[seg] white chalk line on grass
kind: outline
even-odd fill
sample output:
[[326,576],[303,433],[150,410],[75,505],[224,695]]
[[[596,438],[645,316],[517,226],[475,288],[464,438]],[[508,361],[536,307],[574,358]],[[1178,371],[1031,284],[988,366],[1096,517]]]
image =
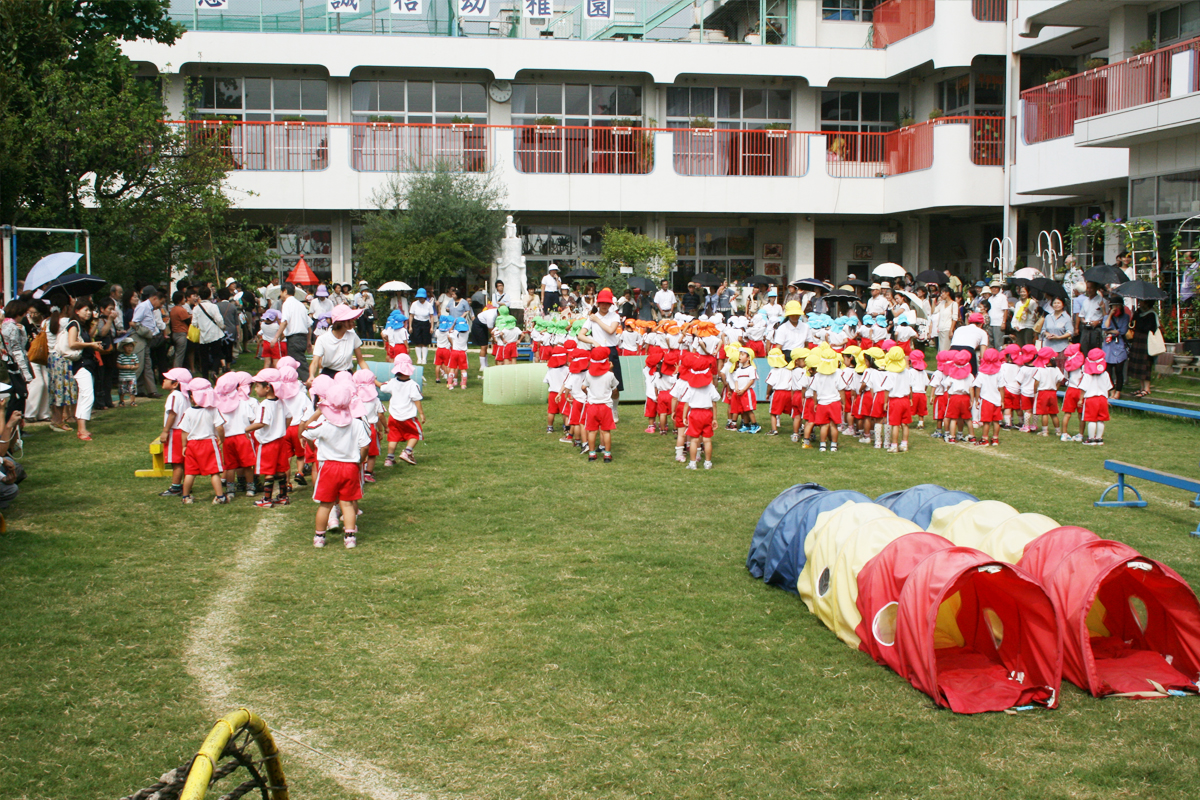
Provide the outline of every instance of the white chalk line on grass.
[[199,684],[211,713],[221,716],[243,705],[258,713],[275,733],[300,746],[289,750],[286,757],[303,763],[307,768],[331,778],[348,791],[377,800],[429,800],[429,795],[404,788],[402,777],[367,761],[338,751],[323,742],[320,734],[285,716],[280,709],[257,707],[249,702],[248,693],[235,682],[232,648],[239,638],[239,614],[252,592],[259,574],[274,556],[276,540],[282,528],[282,519],[277,517],[263,519],[237,550],[234,566],[224,585],[212,598],[208,612],[190,633],[184,651],[184,668]]

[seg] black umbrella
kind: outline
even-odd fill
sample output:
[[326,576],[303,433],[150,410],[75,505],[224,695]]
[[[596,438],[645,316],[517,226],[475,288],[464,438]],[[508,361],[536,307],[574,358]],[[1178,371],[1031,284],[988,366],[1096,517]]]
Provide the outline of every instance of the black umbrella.
[[697,283],[703,286],[718,286],[723,282],[724,278],[712,273],[698,273],[692,278],[692,282]]
[[1065,301],[1069,300],[1069,296],[1065,288],[1060,284],[1048,278],[1036,278],[1029,281],[1029,288],[1040,292],[1051,297],[1059,297]]
[[871,282],[860,279],[849,279],[843,282],[845,285],[849,285],[861,288],[870,288]]
[[857,295],[847,291],[837,290],[829,293],[824,296],[825,301],[857,302],[861,299]]
[[592,270],[584,268],[576,268],[566,273],[562,277],[567,280],[594,280],[599,278],[600,276]]
[[802,278],[794,281],[793,280],[791,285],[828,291],[830,287],[823,281],[813,278]]
[[948,280],[944,274],[935,270],[925,270],[918,274],[915,279],[916,284],[945,284]]
[[1121,284],[1115,291],[1123,297],[1140,300],[1160,300],[1168,298],[1168,294],[1153,284],[1140,280],[1133,280]]
[[73,298],[83,297],[94,293],[102,289],[108,283],[104,279],[91,275],[70,273],[59,277],[47,284],[44,290],[44,296],[49,296],[53,294],[63,295]]
[[1084,279],[1101,285],[1114,284],[1123,284],[1129,280],[1127,275],[1121,270],[1114,266],[1105,264],[1091,268],[1084,272]]
[[758,275],[754,275],[744,281],[745,285],[775,285],[781,282],[778,276],[773,277],[759,274]]
[[645,292],[651,292],[655,290],[655,285],[653,281],[643,276],[629,275],[626,279],[627,286],[631,289],[639,289]]

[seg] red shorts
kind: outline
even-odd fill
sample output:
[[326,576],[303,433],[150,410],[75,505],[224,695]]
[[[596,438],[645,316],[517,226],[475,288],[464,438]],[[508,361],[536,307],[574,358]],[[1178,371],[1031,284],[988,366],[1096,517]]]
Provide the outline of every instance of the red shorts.
[[766,353],[764,342],[760,340],[748,340],[743,344],[745,346],[754,352],[755,356],[760,358],[765,357]]
[[493,344],[491,348],[491,356],[495,361],[499,361],[503,359],[503,351],[504,345],[498,344]]
[[286,353],[286,342],[272,342],[263,340],[259,349],[259,357],[266,359],[275,359],[282,358]]
[[695,408],[688,411],[687,436],[694,438],[713,438],[713,408]]
[[415,439],[419,440],[423,438],[421,428],[416,417],[410,418],[405,420],[399,421],[389,416],[388,419],[388,443],[406,441]]
[[467,356],[467,351],[463,350],[450,350],[448,358],[447,365],[451,370],[457,369],[466,371],[468,369]]
[[569,408],[570,400],[568,396],[562,395],[562,402],[559,401],[560,393],[552,391],[548,393],[547,410],[547,414],[552,415],[565,414]]
[[1064,414],[1070,415],[1082,409],[1082,392],[1080,388],[1075,387],[1073,388],[1067,388],[1065,394],[1061,409]]
[[508,361],[517,360],[519,342],[511,342],[503,345],[502,360]]
[[652,396],[646,398],[644,409],[644,417],[648,419],[654,419],[657,415],[657,398]]
[[815,419],[817,406],[814,395],[805,398],[803,406],[803,419],[811,423]]
[[1003,389],[1003,408],[1006,410],[1020,410],[1020,394],[1014,394],[1007,389]]
[[874,341],[864,336],[860,340],[860,346],[863,351],[867,350],[874,346]]
[[285,437],[271,441],[259,444],[258,455],[255,468],[256,474],[267,476],[288,472],[291,453],[290,446]]
[[1034,397],[1030,396],[1020,395],[1020,409],[1024,411],[1033,411],[1034,407]]
[[676,429],[685,427],[685,417],[687,410],[687,405],[681,401],[680,401],[675,404],[673,415],[673,421]]
[[871,393],[865,392],[854,394],[851,401],[851,416],[855,418],[862,418],[863,415],[862,410],[864,403],[870,403],[865,398],[869,397]]
[[805,404],[804,390],[790,392],[790,413],[793,418],[800,417],[804,418]]
[[370,457],[378,456],[380,454],[379,441],[379,437],[377,428],[377,424],[370,424],[370,429],[371,439],[368,447],[367,456]]
[[815,425],[836,424],[840,424],[842,420],[842,407],[840,402],[836,402],[815,406],[813,420]]
[[942,394],[935,394],[934,399],[934,416],[935,420],[944,420],[946,417],[946,412],[948,404],[948,395],[944,393]]
[[756,410],[757,401],[754,389],[749,389],[741,395],[731,392],[729,400],[729,410],[730,414],[748,413]]
[[319,503],[335,503],[341,501],[352,502],[362,498],[362,475],[359,463],[334,461],[323,461],[317,473],[312,498]]
[[168,440],[163,446],[164,462],[169,465],[175,465],[184,463],[184,457],[182,441],[182,431],[178,428],[174,428],[169,433]]
[[397,355],[409,353],[407,343],[394,344],[385,344],[385,350],[388,360],[393,361]]
[[289,426],[286,431],[285,438],[290,448],[293,456],[303,457],[304,452],[304,448],[299,438],[298,429],[298,424]]
[[981,400],[980,415],[980,423],[1003,422],[1003,409],[999,406],[993,404],[985,400]]
[[1108,398],[1101,396],[1090,397],[1085,398],[1083,409],[1083,422],[1102,422],[1110,420]]
[[963,394],[948,395],[947,396],[946,419],[955,420],[966,420],[971,419],[971,400],[969,395]]
[[881,419],[885,417],[888,398],[887,392],[880,391],[873,394],[870,413],[866,413],[864,408],[864,416],[868,416],[872,418]]
[[249,435],[245,434],[228,436],[224,439],[223,458],[226,469],[252,468],[256,466],[257,455]]
[[891,397],[888,404],[888,424],[895,426],[911,424],[913,418],[912,409],[912,405],[908,397]]
[[573,426],[576,425],[582,425],[584,421],[584,413],[585,405],[583,402],[572,400],[563,401],[570,404],[569,424]]
[[912,350],[912,340],[909,340],[898,343],[904,353],[906,357],[911,354]]
[[590,432],[599,430],[602,431],[612,431],[615,427],[615,423],[613,417],[612,407],[606,404],[589,404],[586,405],[585,415],[586,419],[585,429]]
[[916,391],[911,394],[912,411],[914,416],[924,418],[928,413],[928,397],[925,391]]
[[435,366],[444,366],[449,363],[450,353],[451,351],[447,348],[437,348],[435,352],[435,360],[434,362]]
[[770,414],[774,416],[785,415],[790,415],[792,410],[792,393],[789,391],[775,391],[772,396],[771,401]]
[[670,390],[660,390],[657,396],[657,413],[661,415],[666,415],[672,413],[672,398]]
[[1056,390],[1042,390],[1037,393],[1035,413],[1041,415],[1056,415],[1059,411],[1059,406],[1057,394]]
[[187,441],[184,457],[184,470],[186,475],[199,476],[208,476],[224,472],[223,460],[215,445],[215,441],[211,439],[197,439]]
[[621,356],[634,356],[638,355],[638,351],[634,350],[618,349],[618,354]]

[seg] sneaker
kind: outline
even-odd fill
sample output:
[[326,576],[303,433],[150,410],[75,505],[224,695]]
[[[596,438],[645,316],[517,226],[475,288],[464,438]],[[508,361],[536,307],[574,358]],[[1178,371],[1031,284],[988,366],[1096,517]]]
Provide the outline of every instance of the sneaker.
[[810,441],[806,440],[801,444],[802,449],[812,449],[812,444]]
[[161,497],[182,497],[182,488],[180,487],[171,486],[166,490],[158,494]]
[[742,425],[738,427],[737,426],[736,431],[740,433],[746,433],[750,431],[750,426],[746,425]]
[[324,534],[315,534],[313,540],[313,546],[316,548],[324,548],[326,544],[326,538]]
[[932,438],[938,439],[943,438],[943,433],[939,431],[934,432],[930,434],[931,439]]
[[455,388],[453,384],[448,384],[447,387],[448,390],[451,391]]
[[793,433],[790,437],[791,442],[795,443],[799,442],[799,434]]
[[610,452],[605,452],[603,456],[603,463],[612,463],[613,457]]
[[224,496],[225,498],[224,503],[231,503],[237,495],[233,492],[228,492]]
[[711,461],[705,461],[704,464],[704,469],[707,470],[711,470],[713,467],[713,462]]
[[399,454],[399,459],[411,465],[415,465],[416,462],[411,452],[406,450]]
[[738,430],[738,424],[732,420],[728,420],[725,427],[728,430]]
[[826,444],[827,443],[820,443],[819,448],[819,452],[823,453],[827,451]]
[[831,443],[830,448],[830,452],[837,452],[839,446],[835,443]]
[[255,507],[262,508],[270,508],[274,507],[275,503],[271,499],[265,498],[261,498],[254,503]]
[[1092,443],[1096,446],[1102,446],[1104,445],[1104,441],[1101,437],[1100,439],[1095,439]]
[[1076,434],[1070,439],[1074,442],[1079,443],[1084,441],[1084,438],[1082,434]]
[[751,434],[758,434],[761,430],[761,425],[755,424],[750,426],[747,432]]
[[892,444],[887,448],[887,452],[892,453],[898,453],[899,449],[897,444]]
[[1094,444],[1094,440],[1090,438],[1085,438],[1087,439],[1083,439],[1082,443],[1086,446],[1091,446]]
[[873,441],[871,437],[863,436],[858,439],[859,442],[865,444],[869,444]]
[[654,434],[657,430],[653,424],[648,425],[644,431],[644,433],[650,434]]
[[681,454],[677,454],[675,457],[675,461],[679,463],[683,463],[687,461],[686,457]]
[[1068,442],[1072,441],[1072,436],[1066,433],[1062,433],[1060,437],[1060,441],[1064,442]]
[[546,433],[550,433],[551,434],[555,432],[555,430],[553,426],[552,425],[547,427]]
[[194,500],[193,496],[189,495],[181,495],[181,500],[183,504],[193,504]]
[[385,467],[395,467],[395,455],[388,455],[385,460]]
[[253,487],[248,487],[245,492],[245,497],[255,497],[257,494],[257,490]]
[[993,438],[991,441],[991,446],[999,446],[1000,442],[1001,441],[997,438]]
[[1049,435],[1048,431],[1043,430],[1037,433],[1037,435],[1044,437],[1048,437]]
[[294,476],[294,483],[301,486],[307,486],[307,481],[303,473],[299,472]]
[[1021,425],[1017,430],[1021,433],[1027,433],[1031,431],[1030,427],[1025,425]]
[[575,441],[569,435],[565,435],[561,437],[557,440],[561,443],[572,443]]
[[277,506],[290,506],[290,497],[285,496],[275,500],[274,503]]
[[768,436],[777,436],[779,435],[779,431],[777,430],[773,430],[768,433]]
[[363,477],[364,483],[375,483],[376,479],[372,472],[365,472]]
[[344,545],[346,549],[354,549],[357,544],[356,536],[353,534],[348,534],[344,536]]
[[908,452],[908,442],[901,442],[899,446],[899,452]]
[[918,429],[923,429],[924,427],[924,421],[923,419],[918,421]]
[[599,459],[595,452],[588,452],[588,462],[595,462]]
[[687,470],[697,470],[697,461],[688,461],[686,467]]

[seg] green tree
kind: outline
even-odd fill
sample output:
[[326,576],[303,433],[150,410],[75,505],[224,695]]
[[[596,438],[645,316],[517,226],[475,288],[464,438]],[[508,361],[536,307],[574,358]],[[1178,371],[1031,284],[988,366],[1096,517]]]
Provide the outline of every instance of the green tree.
[[[670,268],[676,261],[675,249],[667,242],[621,228],[604,227],[602,234],[602,244],[601,257],[594,267],[600,278],[597,282],[598,286],[608,286],[616,295],[621,293],[628,287],[627,280],[629,274],[647,277],[656,283],[668,276]],[[633,273],[621,273],[621,267],[633,267]]]
[[422,282],[448,276],[488,273],[502,236],[508,190],[490,173],[466,173],[454,171],[451,165],[438,163],[432,170],[392,176],[385,187],[371,199],[378,210],[365,213],[362,255],[362,276],[374,285],[397,279]]

